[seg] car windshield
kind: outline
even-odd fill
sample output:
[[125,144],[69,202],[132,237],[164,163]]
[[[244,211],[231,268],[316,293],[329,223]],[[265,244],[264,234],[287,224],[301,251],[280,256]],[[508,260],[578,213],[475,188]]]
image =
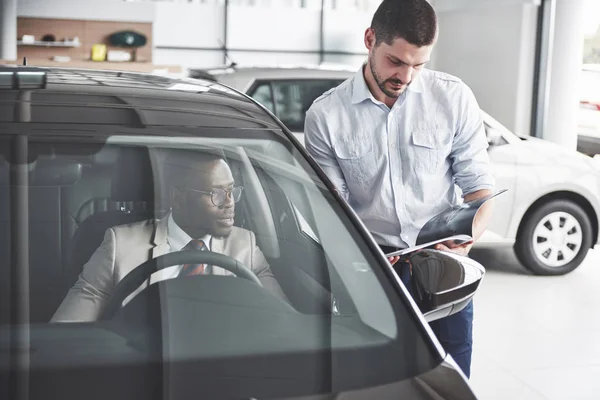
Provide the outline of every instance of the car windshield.
[[[89,374],[117,375],[136,399],[147,393],[164,398],[185,390],[201,394],[227,393],[230,398],[278,398],[371,387],[399,381],[431,369],[440,361],[404,295],[390,284],[393,275],[385,270],[337,199],[285,135],[277,130],[179,127],[60,126],[32,125],[3,128],[0,197],[1,223],[0,365],[30,370],[30,390],[35,390],[38,371],[51,371],[55,386],[84,386],[77,378]],[[185,256],[149,266],[147,260],[180,252]],[[206,249],[224,255],[220,258],[188,259]],[[89,388],[109,395],[112,389],[91,381]],[[24,361],[13,349],[23,346],[33,348]],[[207,272],[182,276],[189,266],[205,268]],[[204,247],[189,251],[189,239],[201,239]]]

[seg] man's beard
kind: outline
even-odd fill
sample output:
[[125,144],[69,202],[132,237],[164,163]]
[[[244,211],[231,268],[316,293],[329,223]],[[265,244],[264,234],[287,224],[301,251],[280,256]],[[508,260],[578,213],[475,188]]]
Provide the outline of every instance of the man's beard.
[[376,68],[374,60],[374,56],[370,56],[369,61],[370,69],[376,83],[379,88],[387,97],[392,98],[398,98],[406,89],[410,83],[404,87],[401,91],[391,91],[386,88],[386,83],[389,82],[396,85],[402,85],[405,83],[399,80],[390,78],[385,80],[379,76],[380,75],[376,72]]

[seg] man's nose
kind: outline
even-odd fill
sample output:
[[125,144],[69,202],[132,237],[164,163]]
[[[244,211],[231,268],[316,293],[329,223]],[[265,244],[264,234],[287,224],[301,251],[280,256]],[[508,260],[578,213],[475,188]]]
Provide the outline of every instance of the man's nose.
[[227,192],[225,197],[225,201],[223,205],[224,207],[229,208],[233,207],[235,203],[233,199],[233,194],[230,190],[229,192]]
[[402,81],[403,84],[409,84],[412,78],[413,68],[410,66],[402,66],[397,72],[396,76],[398,80]]

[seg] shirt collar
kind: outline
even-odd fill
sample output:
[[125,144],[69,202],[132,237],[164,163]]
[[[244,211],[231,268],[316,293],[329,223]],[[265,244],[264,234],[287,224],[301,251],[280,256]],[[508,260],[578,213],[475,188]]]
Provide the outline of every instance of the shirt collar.
[[[171,251],[179,251],[189,243],[192,238],[180,227],[177,224],[174,220],[171,213],[169,213],[167,227],[167,239],[171,247]],[[198,239],[203,240],[205,244],[210,251],[211,235],[207,235]]]
[[[353,79],[352,96],[352,103],[357,104],[367,99],[371,99],[372,101],[377,102],[368,87],[366,81],[364,77],[363,69],[366,68],[366,64],[363,64],[359,69],[355,75]],[[407,91],[418,93],[421,93],[423,90],[423,86],[421,76],[423,74],[419,74],[419,76],[408,86]]]

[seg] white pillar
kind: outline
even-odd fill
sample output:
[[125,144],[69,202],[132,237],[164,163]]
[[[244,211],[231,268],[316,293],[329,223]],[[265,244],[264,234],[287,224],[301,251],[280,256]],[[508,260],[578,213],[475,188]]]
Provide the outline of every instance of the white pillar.
[[579,89],[580,73],[582,66],[584,39],[584,26],[583,22],[585,0],[556,0],[554,31],[552,45],[549,75],[549,85],[546,94],[548,107],[542,137],[553,142],[557,143],[566,148],[575,150],[577,146],[577,121],[579,102]]
[[17,0],[0,0],[0,60],[4,60],[13,61],[17,59]]
[[465,81],[473,91],[482,109],[517,134],[528,135],[531,129],[531,116],[534,81],[536,29],[539,6],[539,0],[437,0],[433,3],[438,15],[440,30],[439,39],[433,51],[430,68],[453,74]]

